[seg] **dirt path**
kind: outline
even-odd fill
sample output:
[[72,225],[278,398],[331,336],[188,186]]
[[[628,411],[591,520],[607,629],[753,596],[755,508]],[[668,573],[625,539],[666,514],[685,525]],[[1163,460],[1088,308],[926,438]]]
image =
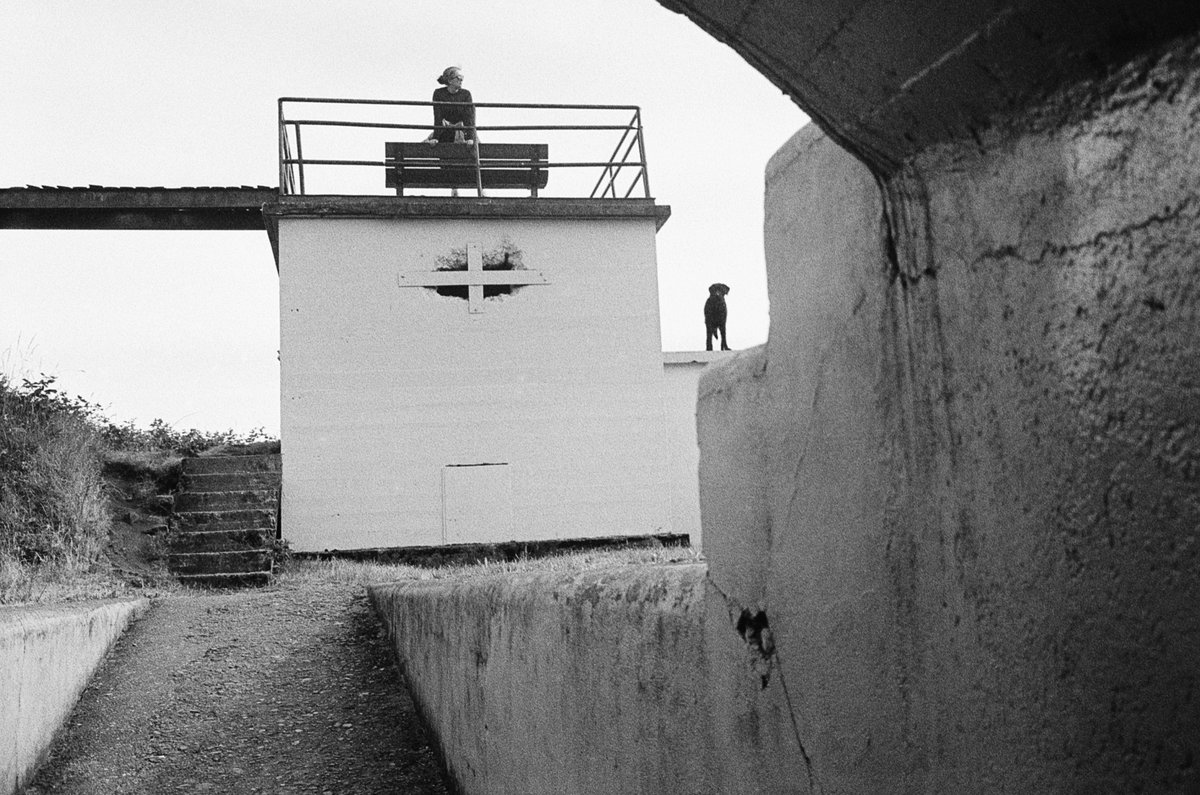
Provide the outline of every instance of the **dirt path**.
[[27,793],[113,794],[118,793],[333,793],[340,795],[448,792],[427,735],[419,723],[360,586],[320,583],[232,593],[175,595],[161,601],[122,638],[82,698],[65,731]]

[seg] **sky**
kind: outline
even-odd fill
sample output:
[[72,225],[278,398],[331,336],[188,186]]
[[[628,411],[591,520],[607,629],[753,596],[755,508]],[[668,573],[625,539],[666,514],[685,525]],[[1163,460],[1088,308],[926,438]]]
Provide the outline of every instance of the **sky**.
[[[441,3],[407,0],[3,0],[0,8],[0,186],[224,186],[277,184],[277,99],[284,96],[427,100],[444,66],[461,65],[476,102],[625,104],[641,106],[649,173],[655,199],[673,210],[657,239],[663,350],[693,350],[704,347],[702,308],[710,282],[728,283],[730,343],[737,350],[765,342],[769,318],[763,257],[763,171],[770,156],[808,120],[790,100],[728,48],[652,0],[541,0]],[[12,378],[52,374],[61,388],[99,404],[110,419],[144,426],[159,418],[181,429],[279,432],[278,282],[266,232],[52,231],[0,230],[0,372]]]

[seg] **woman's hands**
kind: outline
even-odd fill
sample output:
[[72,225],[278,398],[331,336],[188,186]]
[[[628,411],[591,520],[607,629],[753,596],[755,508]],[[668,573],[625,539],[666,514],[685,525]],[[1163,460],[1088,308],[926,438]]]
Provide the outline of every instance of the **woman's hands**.
[[[466,139],[462,122],[457,122],[452,124],[446,120],[442,120],[443,127],[460,128],[455,131],[454,143],[474,144],[474,139]],[[432,145],[439,143],[436,137],[432,132],[424,142]]]

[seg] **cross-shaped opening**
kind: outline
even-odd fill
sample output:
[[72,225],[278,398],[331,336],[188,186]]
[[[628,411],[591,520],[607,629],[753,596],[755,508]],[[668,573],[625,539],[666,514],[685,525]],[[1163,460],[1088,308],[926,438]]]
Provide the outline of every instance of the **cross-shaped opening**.
[[[489,296],[511,293],[520,285],[547,284],[545,276],[541,272],[524,269],[520,263],[518,251],[507,244],[491,255],[493,266],[487,267],[479,246],[471,242],[462,250],[453,250],[449,256],[438,258],[438,269],[430,272],[402,272],[397,275],[399,287],[424,287],[435,290],[441,295],[449,295],[467,298],[469,314],[482,313],[484,299]],[[496,288],[493,293],[487,288]]]
[[[497,250],[481,253],[481,270],[486,271],[501,271],[524,270],[521,252],[507,245]],[[449,256],[439,258],[436,270],[440,272],[455,271],[467,271],[469,266],[467,248],[453,251]],[[439,295],[469,300],[469,286],[465,284],[432,286],[428,288],[436,291]],[[483,299],[514,293],[519,287],[514,284],[483,284]]]

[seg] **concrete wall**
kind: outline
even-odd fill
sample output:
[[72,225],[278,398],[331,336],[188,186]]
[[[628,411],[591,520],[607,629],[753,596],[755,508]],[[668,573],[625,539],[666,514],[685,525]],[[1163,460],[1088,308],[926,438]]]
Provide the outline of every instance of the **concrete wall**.
[[696,432],[696,402],[700,375],[707,364],[728,356],[730,352],[714,351],[677,351],[664,353],[664,391],[667,443],[669,451],[671,514],[670,528],[673,533],[689,534],[691,544],[698,549],[702,547],[698,481],[699,451]]
[[390,634],[409,684],[463,793],[538,795],[632,793],[781,793],[806,791],[808,784],[787,715],[786,695],[770,658],[732,629],[737,620],[710,591],[702,564],[667,566],[642,566],[577,573],[549,572],[371,586],[371,598]]
[[146,610],[146,600],[138,599],[53,607],[0,607],[0,793],[6,795],[17,791],[26,784],[106,652],[132,619]]
[[[823,5],[731,7],[701,1],[684,4],[707,28],[730,31],[762,63],[813,69],[832,53],[792,45],[809,35],[846,49],[847,64],[905,82],[870,107],[869,123],[897,120],[882,151],[849,154],[814,128],[800,131],[767,168],[766,241],[772,320],[769,342],[706,369],[699,388],[700,505],[709,571],[662,584],[643,571],[559,581],[549,577],[394,587],[382,602],[406,668],[466,792],[568,791],[912,793],[1192,792],[1199,790],[1197,680],[1200,670],[1200,295],[1200,42],[1193,34],[1164,53],[1145,50],[1145,41],[1168,38],[1173,3],[1153,6],[1126,40],[1104,39],[1132,6],[1107,2],[1095,19],[1070,3],[1055,4],[1046,19],[1078,14],[1079,27],[997,56],[1017,74],[979,68],[1009,36],[1036,33],[1042,7],[1006,8],[988,22],[986,4],[966,4],[959,46],[922,42],[914,64],[861,38],[863,30],[895,20],[893,45],[906,50],[914,19],[941,22],[945,7],[920,4],[924,16],[859,4],[844,13]],[[1003,119],[986,100],[974,127],[969,96],[979,81],[1016,91]],[[1148,53],[1094,83],[1070,81],[1140,49]],[[1057,92],[1039,107],[1021,89],[1037,82]],[[878,128],[847,136],[867,150]],[[944,106],[955,111],[945,130],[932,130]],[[927,104],[929,85],[952,92]],[[646,743],[670,769],[649,764]]]
[[1157,65],[1135,64],[1113,80],[1124,88],[1061,126],[999,127],[968,143],[926,150],[892,178],[880,179],[814,129],[803,130],[768,166],[766,240],[772,323],[768,345],[708,369],[700,384],[701,514],[712,582],[734,604],[760,605],[769,619],[810,775],[824,792],[1185,792],[1200,786],[1196,763],[1200,574],[1200,290],[1200,145],[1196,42],[1188,41]]
[[[306,551],[653,534],[670,529],[670,508],[656,273],[656,217],[588,218],[555,217],[550,203],[543,218],[285,217],[279,220],[282,343],[283,533],[294,549]],[[480,312],[469,313],[467,301],[399,283],[435,269],[441,259],[476,242],[484,253],[507,246],[518,252],[523,269],[543,274],[547,283],[520,287],[514,294],[485,299]],[[461,204],[487,211],[492,206],[482,200]]]

